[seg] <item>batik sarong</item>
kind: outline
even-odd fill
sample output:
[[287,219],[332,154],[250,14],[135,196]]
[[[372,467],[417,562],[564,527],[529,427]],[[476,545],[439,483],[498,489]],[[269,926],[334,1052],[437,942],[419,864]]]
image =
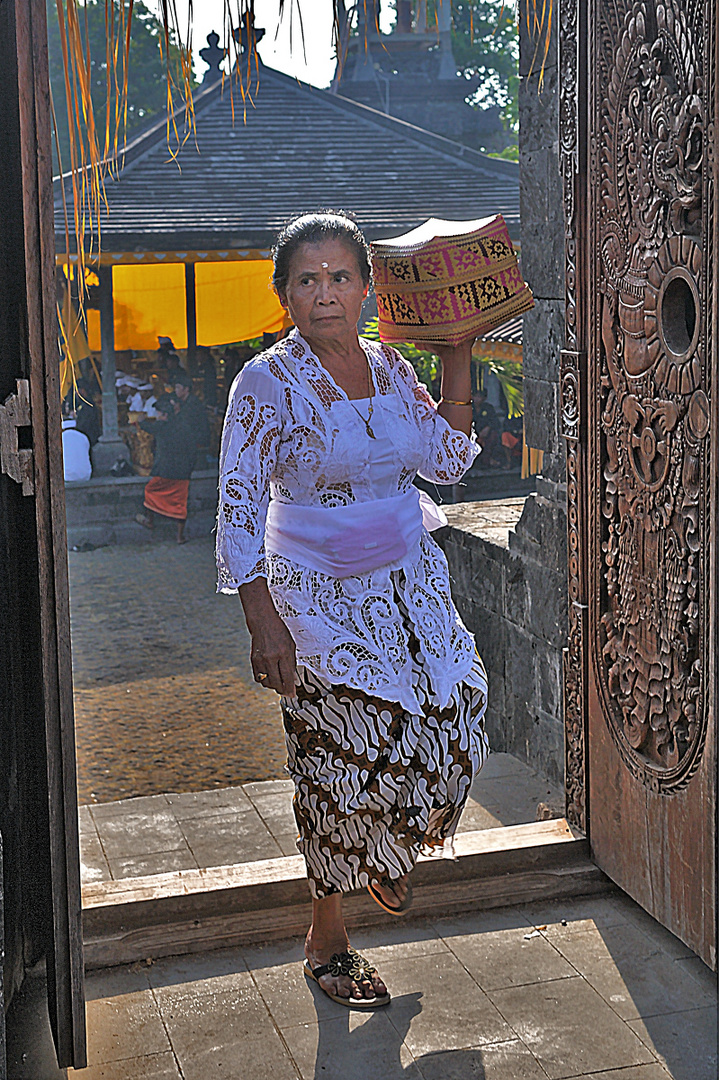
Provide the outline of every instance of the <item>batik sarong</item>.
[[296,699],[283,698],[283,713],[288,752],[288,770],[295,784],[294,810],[299,832],[298,846],[305,859],[310,890],[314,898],[365,887],[373,880],[398,877],[411,871],[420,853],[436,853],[453,836],[473,780],[487,756],[488,747],[484,729],[486,678],[481,660],[477,655],[472,680],[480,685],[458,684],[446,709],[440,708],[424,668],[423,658],[415,639],[413,643],[413,685],[422,707],[421,714],[411,714],[396,702],[388,702],[351,687],[332,685],[304,667],[300,668]]

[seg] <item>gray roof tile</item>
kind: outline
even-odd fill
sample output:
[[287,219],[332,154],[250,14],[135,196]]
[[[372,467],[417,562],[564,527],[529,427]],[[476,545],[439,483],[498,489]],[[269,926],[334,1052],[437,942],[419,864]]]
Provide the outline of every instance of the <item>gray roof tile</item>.
[[[326,91],[311,88],[263,66],[258,91],[243,120],[242,102],[235,88],[235,122],[228,88],[217,84],[196,94],[197,142],[191,137],[179,152],[179,165],[169,160],[164,119],[129,144],[119,180],[107,180],[106,189],[110,212],[102,216],[102,246],[105,252],[268,247],[282,224],[294,214],[329,206],[352,212],[370,239],[402,233],[431,216],[463,220],[503,213],[515,241],[519,239],[519,179],[516,165],[491,158]],[[58,180],[56,204],[56,230],[59,249],[64,250],[64,227]]]

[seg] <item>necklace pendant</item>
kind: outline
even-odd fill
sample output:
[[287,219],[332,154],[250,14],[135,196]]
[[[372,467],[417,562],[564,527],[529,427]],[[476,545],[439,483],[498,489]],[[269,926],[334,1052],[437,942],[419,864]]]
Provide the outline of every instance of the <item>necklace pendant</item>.
[[371,439],[376,440],[376,437],[370,425],[369,420],[365,421],[366,430],[368,435]]

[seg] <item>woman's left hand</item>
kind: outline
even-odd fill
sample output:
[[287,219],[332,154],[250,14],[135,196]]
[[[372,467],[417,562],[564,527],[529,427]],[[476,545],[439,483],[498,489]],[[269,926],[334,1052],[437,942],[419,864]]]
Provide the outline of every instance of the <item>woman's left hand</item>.
[[456,346],[442,343],[432,344],[432,349],[442,362],[441,394],[442,398],[438,407],[438,412],[453,428],[469,435],[472,427],[472,391],[471,362],[474,339],[469,339]]
[[[434,344],[431,349],[441,360],[443,368],[443,389],[444,387],[444,376],[454,375],[466,372],[470,368],[474,338],[456,346],[445,344]],[[424,346],[418,344],[417,347],[426,349],[426,342]]]

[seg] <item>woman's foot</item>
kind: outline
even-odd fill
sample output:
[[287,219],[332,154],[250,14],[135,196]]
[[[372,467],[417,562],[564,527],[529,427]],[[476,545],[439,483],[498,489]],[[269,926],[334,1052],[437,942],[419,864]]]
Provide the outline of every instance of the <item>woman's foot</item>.
[[372,887],[375,892],[379,894],[386,907],[399,910],[410,892],[410,885],[408,875],[402,875],[400,878],[391,880],[389,885],[383,884],[379,881],[372,883]]
[[150,531],[154,528],[154,520],[150,514],[140,513],[135,514],[135,521]]
[[[385,997],[388,993],[387,988],[377,973],[373,972],[367,979],[356,980],[347,975],[338,975],[326,974],[319,977],[318,982],[321,988],[330,995],[359,1001]],[[332,940],[320,940],[311,927],[305,942],[305,955],[311,971],[328,963],[333,955],[347,952],[350,946],[346,933]]]

